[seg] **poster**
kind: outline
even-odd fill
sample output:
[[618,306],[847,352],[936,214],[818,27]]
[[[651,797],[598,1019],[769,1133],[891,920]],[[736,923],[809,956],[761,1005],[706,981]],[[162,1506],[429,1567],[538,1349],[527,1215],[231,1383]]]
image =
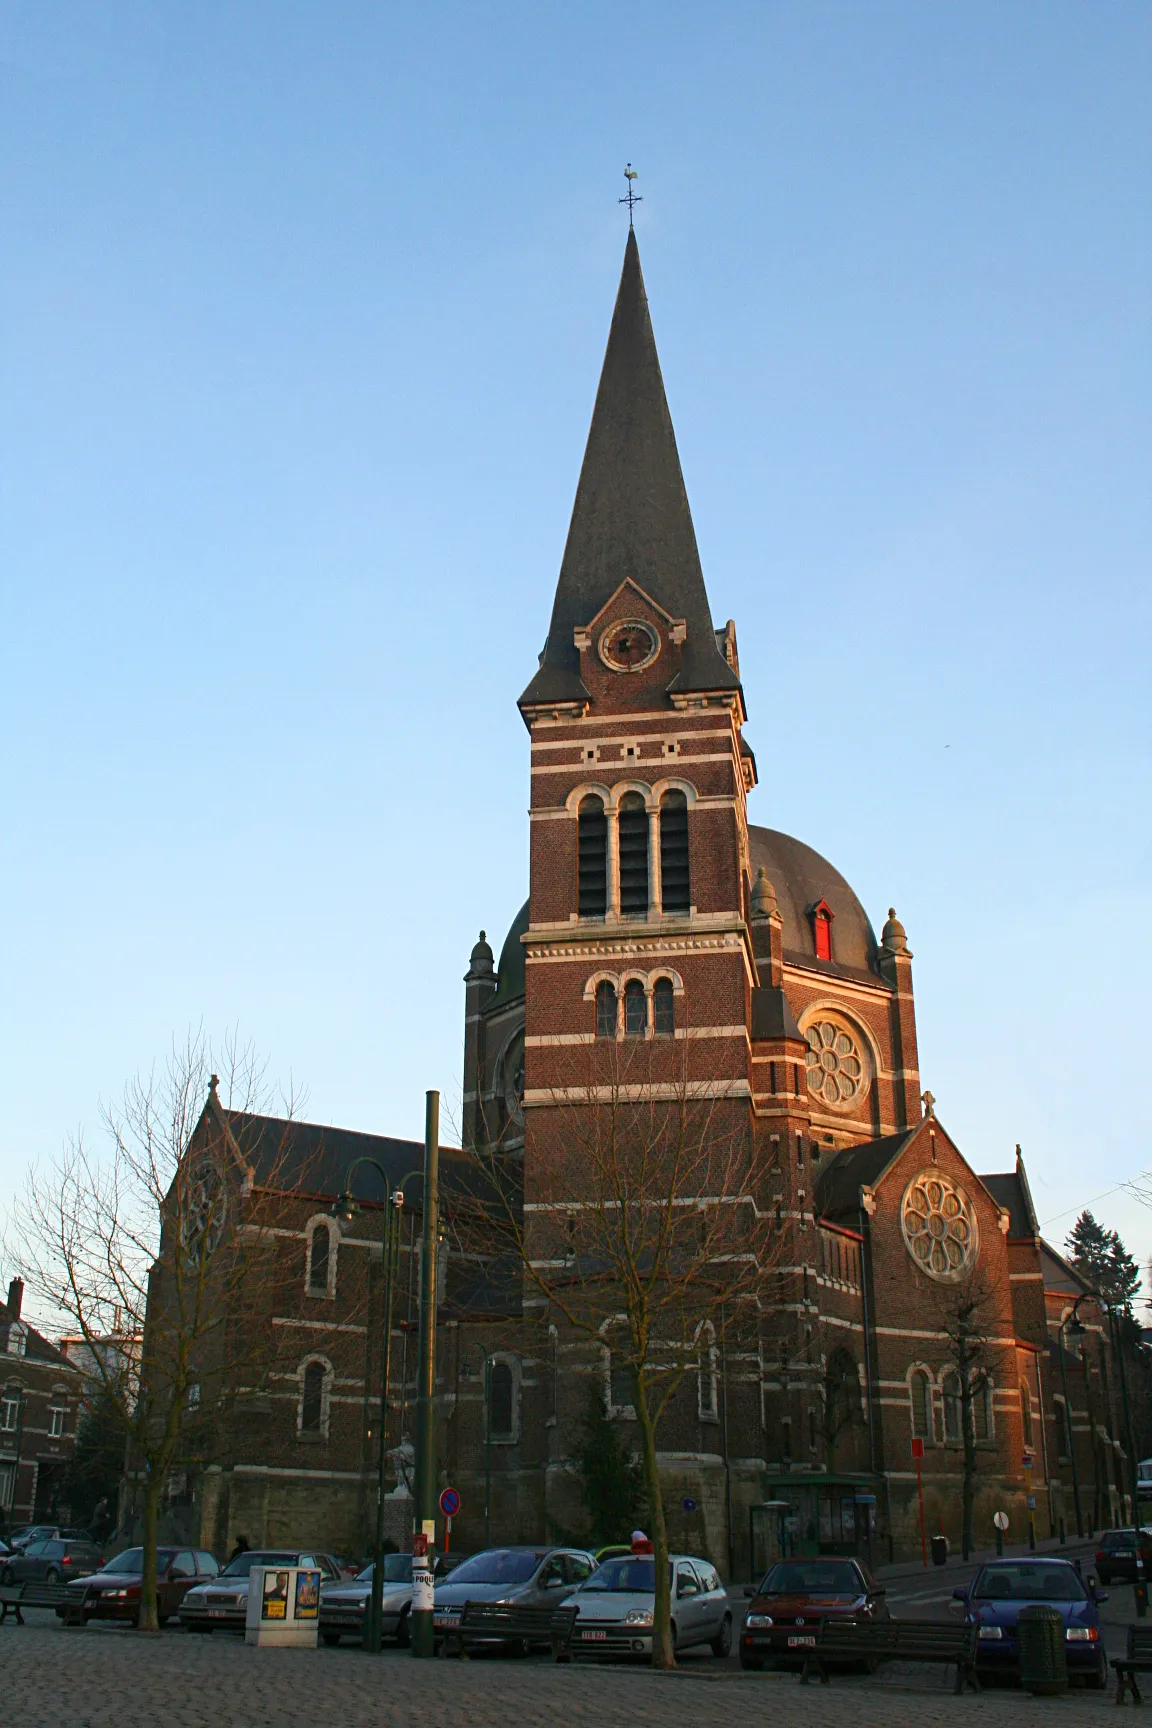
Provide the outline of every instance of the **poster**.
[[265,1570],[263,1577],[263,1594],[261,1617],[264,1621],[286,1620],[289,1572],[285,1571],[277,1571]]
[[321,1575],[318,1570],[302,1570],[296,1575],[295,1620],[300,1621],[316,1620],[318,1615]]
[[412,1571],[412,1593],[411,1608],[413,1612],[432,1611],[434,1606],[434,1589],[432,1572],[427,1556],[414,1556]]

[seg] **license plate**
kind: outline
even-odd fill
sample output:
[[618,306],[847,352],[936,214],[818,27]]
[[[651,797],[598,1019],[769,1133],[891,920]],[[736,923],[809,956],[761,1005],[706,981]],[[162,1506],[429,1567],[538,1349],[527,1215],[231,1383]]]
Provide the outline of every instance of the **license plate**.
[[581,1635],[583,1640],[588,1641],[605,1641],[608,1633],[604,1630],[584,1630]]
[[788,1637],[787,1644],[789,1648],[798,1647],[814,1648],[816,1644],[816,1639],[815,1635],[797,1635]]
[[214,1618],[222,1618],[226,1616],[227,1612],[224,1608],[208,1608],[206,1611],[207,1617]]
[[441,1629],[452,1629],[458,1626],[459,1622],[459,1618],[455,1616],[434,1616],[434,1627]]

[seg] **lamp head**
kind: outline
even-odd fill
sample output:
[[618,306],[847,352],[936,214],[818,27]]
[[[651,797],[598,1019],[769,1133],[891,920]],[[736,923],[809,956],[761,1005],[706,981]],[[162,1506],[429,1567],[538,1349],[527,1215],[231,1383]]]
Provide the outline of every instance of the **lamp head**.
[[331,1213],[342,1225],[350,1225],[357,1209],[356,1203],[351,1194],[345,1191],[340,1194],[334,1201],[331,1208]]
[[1080,1320],[1077,1314],[1074,1311],[1066,1323],[1066,1329],[1071,1336],[1077,1337],[1081,1337],[1086,1333],[1086,1328]]

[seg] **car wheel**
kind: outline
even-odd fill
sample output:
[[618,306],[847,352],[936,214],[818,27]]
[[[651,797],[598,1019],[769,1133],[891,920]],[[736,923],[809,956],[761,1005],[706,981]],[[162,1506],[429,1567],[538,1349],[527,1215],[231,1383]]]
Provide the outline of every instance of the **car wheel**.
[[730,1616],[725,1616],[720,1632],[711,1642],[710,1647],[713,1655],[719,1658],[727,1658],[731,1652],[732,1638],[732,1622]]
[[51,1584],[59,1583],[60,1579],[60,1573],[58,1569],[54,1567],[50,1567],[46,1572],[45,1577],[45,1582]]
[[398,1646],[402,1648],[408,1648],[410,1644],[409,1610],[406,1606],[402,1611],[397,1625],[395,1635]]
[[7,1586],[11,1586],[15,1584],[15,1577],[12,1567],[6,1566],[0,1576],[0,1584]]
[[328,1646],[338,1646],[341,1639],[341,1633],[337,1631],[323,1631],[321,1635],[323,1642]]

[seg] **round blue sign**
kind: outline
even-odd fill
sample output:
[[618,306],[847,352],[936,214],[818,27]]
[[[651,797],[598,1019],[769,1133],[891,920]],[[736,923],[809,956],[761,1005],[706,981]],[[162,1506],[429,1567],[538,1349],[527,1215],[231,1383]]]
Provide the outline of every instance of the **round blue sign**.
[[439,1503],[442,1514],[447,1518],[453,1518],[459,1514],[461,1500],[459,1492],[453,1488],[447,1487],[440,1494]]
[[683,1510],[690,1513],[697,1511],[697,1504],[694,1499],[687,1497],[683,1499]]

